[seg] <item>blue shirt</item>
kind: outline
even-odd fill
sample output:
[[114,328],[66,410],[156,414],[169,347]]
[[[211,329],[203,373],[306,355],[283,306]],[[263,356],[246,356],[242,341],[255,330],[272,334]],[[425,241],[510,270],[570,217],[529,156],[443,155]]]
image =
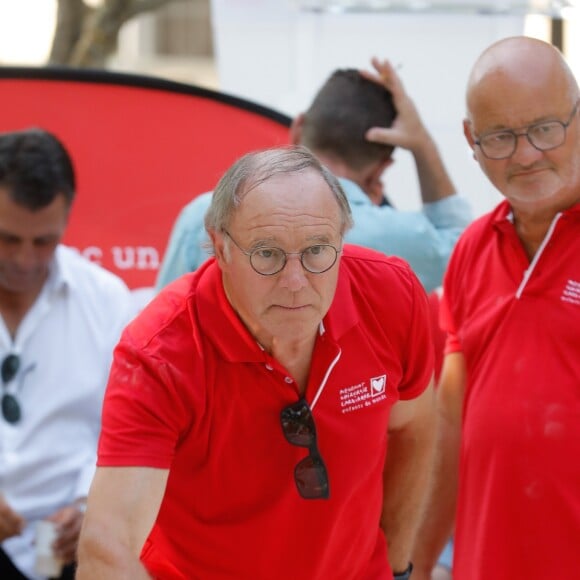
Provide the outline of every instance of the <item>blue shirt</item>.
[[[459,236],[472,219],[470,207],[467,200],[457,195],[452,195],[438,201],[424,204],[422,209],[417,211],[401,211],[389,206],[376,206],[359,186],[350,180],[339,178],[340,183],[346,194],[352,210],[354,225],[345,235],[345,241],[378,250],[386,254],[401,257],[409,263],[427,291],[439,288],[451,252]],[[208,192],[198,196],[183,208],[173,228],[155,286],[160,289],[181,275],[196,269],[209,257],[211,245],[204,227],[204,216],[211,202],[212,193]]]
[[428,292],[440,286],[452,250],[459,236],[472,219],[470,206],[466,199],[457,195],[452,195],[435,202],[424,203],[422,209],[417,211],[402,211],[389,206],[376,206],[359,186],[351,181],[340,178],[340,182],[347,196],[353,214],[354,226],[345,235],[346,242],[372,248],[388,255],[395,255],[407,261]]

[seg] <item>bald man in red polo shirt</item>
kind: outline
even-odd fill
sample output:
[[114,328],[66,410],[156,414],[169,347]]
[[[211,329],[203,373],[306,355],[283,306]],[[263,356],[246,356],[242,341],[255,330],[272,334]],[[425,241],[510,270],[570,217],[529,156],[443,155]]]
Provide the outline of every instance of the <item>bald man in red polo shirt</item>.
[[507,200],[467,229],[455,248],[444,282],[443,319],[448,338],[438,397],[441,414],[438,474],[416,552],[414,580],[428,580],[440,548],[450,532],[457,506],[453,580],[538,580],[579,578],[580,500],[580,93],[577,82],[559,51],[543,41],[522,37],[501,40],[486,50],[476,62],[468,81],[465,135],[482,170]]

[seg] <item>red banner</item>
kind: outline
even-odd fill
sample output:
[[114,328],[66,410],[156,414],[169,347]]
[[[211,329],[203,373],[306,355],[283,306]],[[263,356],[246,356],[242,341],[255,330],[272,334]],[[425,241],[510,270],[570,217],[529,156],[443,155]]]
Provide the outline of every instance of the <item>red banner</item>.
[[57,134],[73,157],[77,174],[77,196],[64,242],[123,278],[131,288],[149,287],[153,285],[172,225],[180,209],[196,195],[212,189],[228,166],[242,154],[255,149],[287,143],[290,118],[275,111],[241,99],[189,85],[148,77],[107,72],[59,69],[0,67],[0,132],[37,126]]

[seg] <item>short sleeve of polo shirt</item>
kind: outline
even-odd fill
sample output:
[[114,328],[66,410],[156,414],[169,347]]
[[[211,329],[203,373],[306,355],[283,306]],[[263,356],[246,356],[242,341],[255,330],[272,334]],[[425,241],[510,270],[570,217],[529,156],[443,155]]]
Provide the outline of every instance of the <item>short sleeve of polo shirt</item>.
[[446,334],[444,350],[444,355],[463,351],[462,347],[458,334],[457,326],[453,316],[453,310],[452,305],[457,299],[455,293],[458,288],[461,293],[461,280],[458,272],[460,269],[459,264],[461,251],[463,247],[463,238],[461,238],[455,247],[450,259],[445,275],[443,285],[443,291],[440,302],[439,321],[440,326]]
[[[137,466],[161,468],[169,468],[180,440],[191,427],[204,403],[204,389],[188,389],[183,386],[196,379],[190,362],[192,349],[187,348],[187,341],[191,341],[191,330],[177,318],[187,319],[183,314],[173,315],[170,323],[165,322],[162,308],[154,304],[148,307],[148,316],[135,319],[126,329],[115,351],[104,402],[98,454],[98,466]],[[186,345],[184,349],[177,349],[175,344]],[[150,332],[157,325],[161,327],[159,331]]]
[[428,298],[419,280],[409,268],[409,274],[412,285],[412,304],[411,315],[408,328],[407,348],[405,360],[405,368],[399,391],[401,400],[408,400],[418,397],[428,386],[434,371],[434,342],[432,324],[432,317]]
[[[174,455],[175,448],[188,422],[188,414],[178,392],[170,387],[170,382],[166,381],[163,385],[147,367],[129,354],[122,344],[117,350],[104,403],[101,433],[99,443],[98,466],[139,466],[161,468],[169,468]],[[127,375],[132,368],[132,377]]]
[[458,337],[454,322],[450,311],[449,304],[444,293],[440,303],[440,310],[439,319],[441,327],[446,333],[446,336],[444,350],[444,354],[449,354],[462,351],[462,347]]

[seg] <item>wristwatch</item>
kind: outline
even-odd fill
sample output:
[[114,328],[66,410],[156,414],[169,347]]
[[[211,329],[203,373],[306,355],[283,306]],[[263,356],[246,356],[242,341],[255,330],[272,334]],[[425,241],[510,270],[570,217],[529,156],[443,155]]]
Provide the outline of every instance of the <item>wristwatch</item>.
[[394,577],[393,575],[394,580],[408,580],[410,579],[413,568],[412,562],[411,564],[410,562],[406,570],[402,572],[396,573],[394,573]]

